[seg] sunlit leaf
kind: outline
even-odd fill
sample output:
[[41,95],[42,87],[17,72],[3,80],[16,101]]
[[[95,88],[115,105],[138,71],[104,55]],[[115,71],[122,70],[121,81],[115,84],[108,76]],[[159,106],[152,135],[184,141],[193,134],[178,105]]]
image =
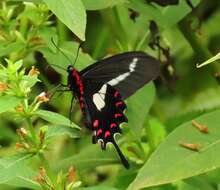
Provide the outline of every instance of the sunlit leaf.
[[95,10],[104,9],[110,7],[110,8],[118,4],[121,4],[127,1],[125,0],[82,0],[82,1],[84,5],[87,10]]
[[[199,123],[208,127],[210,133],[206,134],[202,133],[196,128],[192,125],[191,121],[185,123],[181,125],[168,136],[167,138],[158,148],[152,155],[147,162],[141,169],[138,174],[136,178],[130,185],[128,189],[130,190],[134,190],[146,187],[159,185],[163,184],[170,183],[204,173],[215,169],[220,167],[220,158],[219,154],[220,144],[220,130],[219,126],[220,120],[220,111],[218,110],[213,112],[203,115],[195,119]],[[180,146],[179,144],[180,142],[196,144],[200,147],[198,152]]]
[[47,5],[52,12],[65,24],[68,28],[82,40],[85,40],[85,36],[86,20],[86,14],[84,6],[81,0],[61,0],[57,1],[51,0],[43,0]]
[[73,126],[71,127],[75,128],[79,129],[80,128],[67,118],[62,115],[59,114],[54,112],[43,110],[37,110],[39,111],[35,112],[36,115],[49,122],[57,125],[69,126]]
[[7,157],[0,159],[0,184],[3,183],[5,183],[11,179],[15,177],[21,173],[22,173],[25,162],[26,161],[32,157],[32,154],[19,154],[9,157]]
[[6,95],[4,96],[0,96],[0,113],[1,113],[11,110],[17,106],[20,102],[21,101],[20,99],[13,96]]

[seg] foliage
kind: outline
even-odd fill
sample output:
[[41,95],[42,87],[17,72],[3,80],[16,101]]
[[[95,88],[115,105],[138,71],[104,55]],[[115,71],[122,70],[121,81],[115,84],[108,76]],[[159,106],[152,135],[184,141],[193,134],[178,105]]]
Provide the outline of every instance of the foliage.
[[[59,190],[67,189],[110,190],[125,189],[134,190],[138,189],[179,190],[198,189],[203,190],[218,190],[220,175],[219,176],[220,159],[218,155],[220,134],[219,127],[220,106],[219,85],[219,49],[220,39],[219,35],[220,3],[216,0],[211,1],[205,0],[180,0],[177,5],[162,6],[149,0],[38,0],[1,0],[0,5],[0,127],[0,189],[41,189],[45,190],[54,189]],[[126,51],[141,50],[155,57],[161,61],[161,76],[154,82],[149,83],[126,101],[128,108],[126,114],[129,120],[129,124],[123,124],[123,135],[116,139],[132,167],[128,170],[124,169],[113,147],[108,146],[106,151],[102,151],[98,145],[91,145],[91,133],[84,128],[81,113],[76,103],[71,120],[68,116],[72,93],[55,93],[58,85],[66,83],[66,67],[73,62],[77,56],[78,45],[83,41],[75,66],[80,70],[104,57]]]

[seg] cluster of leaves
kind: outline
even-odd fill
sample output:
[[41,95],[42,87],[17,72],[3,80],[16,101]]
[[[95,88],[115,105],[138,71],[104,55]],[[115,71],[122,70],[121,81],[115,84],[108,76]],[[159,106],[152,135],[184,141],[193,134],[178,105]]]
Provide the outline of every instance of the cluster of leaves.
[[[218,23],[220,16],[218,12],[220,8],[218,1],[199,0],[173,1],[153,0],[41,0],[1,0],[0,5],[0,99],[0,126],[1,130],[0,139],[0,189],[16,189],[20,188],[37,189],[76,189],[80,186],[93,186],[81,189],[126,189],[133,190],[142,188],[163,190],[172,189],[178,190],[193,189],[215,190],[219,185],[219,174],[220,160],[218,156],[220,133],[218,125],[220,104],[218,77],[218,66],[214,64],[201,68],[196,68],[196,63],[204,61],[217,53],[220,41]],[[103,153],[99,147],[91,144],[91,134],[81,130],[79,139],[79,126],[82,126],[80,110],[74,105],[73,123],[63,115],[68,115],[71,94],[62,94],[62,98],[58,97],[50,98],[50,94],[43,92],[55,85],[66,81],[66,68],[70,61],[75,59],[79,42],[85,40],[82,50],[79,54],[76,65],[79,70],[98,59],[108,55],[131,50],[142,50],[158,58],[162,62],[160,80],[156,81],[156,86],[151,82],[126,101],[128,106],[127,115],[129,119],[128,125],[123,128],[123,136],[118,139],[120,146],[132,165],[130,170],[121,170],[121,165],[113,148],[109,147]],[[202,66],[219,59],[218,55],[198,66]],[[52,38],[66,57],[52,44]],[[212,15],[206,18],[207,12]],[[205,32],[208,37],[203,37]]]

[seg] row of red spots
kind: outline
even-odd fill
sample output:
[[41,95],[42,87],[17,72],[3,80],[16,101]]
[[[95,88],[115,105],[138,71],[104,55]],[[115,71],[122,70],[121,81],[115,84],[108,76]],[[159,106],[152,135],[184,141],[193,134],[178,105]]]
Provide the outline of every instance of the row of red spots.
[[111,123],[110,126],[110,128],[113,128],[117,126],[115,123]]
[[115,103],[116,107],[117,107],[125,104],[121,101]]
[[114,96],[116,98],[121,94],[117,91],[115,91]]
[[93,123],[93,127],[96,128],[99,126],[99,120],[95,120]]
[[[109,135],[110,137],[110,131],[106,131],[104,136],[106,139]],[[97,131],[97,135],[98,137],[101,133],[102,135],[102,129],[100,129]]]
[[97,135],[98,137],[101,133],[102,135],[102,129],[100,129],[97,131]]
[[106,139],[109,135],[110,137],[110,132],[108,131],[106,131],[104,136]]
[[115,116],[113,117],[117,118],[122,116],[122,114],[118,113],[117,113],[113,115]]

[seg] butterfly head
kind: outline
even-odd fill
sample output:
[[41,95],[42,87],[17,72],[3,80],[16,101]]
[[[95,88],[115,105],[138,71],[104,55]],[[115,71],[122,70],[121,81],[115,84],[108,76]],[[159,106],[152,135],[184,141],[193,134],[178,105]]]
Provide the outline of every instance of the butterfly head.
[[67,71],[68,73],[73,71],[74,69],[75,68],[71,65],[70,64],[67,68]]

